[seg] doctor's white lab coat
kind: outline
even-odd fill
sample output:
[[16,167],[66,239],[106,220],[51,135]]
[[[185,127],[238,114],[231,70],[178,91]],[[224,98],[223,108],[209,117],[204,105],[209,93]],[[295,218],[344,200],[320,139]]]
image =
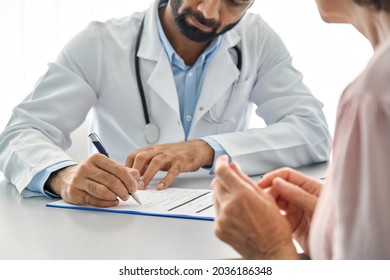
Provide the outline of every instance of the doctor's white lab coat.
[[[38,172],[56,163],[72,159],[63,151],[71,145],[70,133],[83,123],[89,113],[90,129],[98,134],[109,152],[111,157],[123,163],[128,153],[147,144],[144,137],[145,122],[137,84],[134,64],[135,42],[141,21],[145,16],[145,25],[137,55],[140,57],[140,71],[151,121],[157,124],[160,130],[159,143],[171,143],[185,140],[175,84],[170,64],[159,38],[156,23],[158,0],[147,11],[136,13],[129,17],[101,22],[93,22],[66,45],[54,63],[49,63],[47,71],[24,101],[14,109],[13,114],[5,130],[0,137],[0,168],[6,177],[22,192]],[[223,35],[221,44],[209,64],[189,133],[188,140],[209,136],[221,145],[234,161],[238,163],[244,171],[250,174],[259,174],[281,166],[295,167],[328,160],[330,148],[330,137],[320,101],[316,100],[302,82],[302,75],[292,65],[292,60],[280,38],[258,15],[247,13],[235,28]],[[247,130],[253,106],[257,106],[256,114],[264,120],[268,127]],[[236,65],[237,55],[231,49],[237,45],[242,52],[242,68],[240,72]],[[210,109],[215,117],[219,118],[227,105],[224,117],[236,121],[210,122]],[[238,82],[228,107],[229,98],[234,82]]]

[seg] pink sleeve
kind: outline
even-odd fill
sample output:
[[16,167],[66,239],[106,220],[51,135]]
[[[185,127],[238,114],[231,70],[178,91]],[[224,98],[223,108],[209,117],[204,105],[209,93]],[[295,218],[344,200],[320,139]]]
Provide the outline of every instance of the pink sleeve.
[[[390,157],[390,97],[390,90],[380,90],[376,88],[374,93],[366,92],[357,98],[352,98],[340,104],[337,128],[335,135],[332,166],[326,187],[318,205],[313,221],[310,242],[314,255],[313,257],[339,259],[390,259]],[[377,94],[382,91],[383,95]]]

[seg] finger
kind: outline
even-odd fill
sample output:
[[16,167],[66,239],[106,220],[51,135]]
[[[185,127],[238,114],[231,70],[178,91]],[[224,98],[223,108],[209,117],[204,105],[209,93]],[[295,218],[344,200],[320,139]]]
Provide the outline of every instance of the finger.
[[73,189],[68,189],[66,193],[62,196],[64,200],[70,203],[78,205],[82,204],[93,205],[91,206],[102,207],[110,207],[115,206],[119,204],[119,200],[114,195],[114,199],[110,200],[105,200],[99,199],[80,189],[72,188]]
[[213,189],[215,191],[216,188],[218,188],[220,183],[218,177],[214,177],[211,182],[210,185]]
[[98,199],[110,200],[118,196],[125,201],[128,198],[129,192],[123,181],[119,177],[125,177],[128,181],[127,185],[132,184],[136,184],[135,180],[130,176],[125,168],[114,161],[99,154],[93,156],[84,163],[80,165],[77,176],[75,176],[74,183],[75,187],[85,191]]
[[129,197],[129,193],[125,187],[121,183],[121,182],[111,175],[107,175],[111,178],[111,183],[104,184],[91,180],[87,180],[80,189],[83,190],[91,196],[95,197],[96,199],[109,200],[115,200],[119,196],[122,200],[126,201]]
[[309,213],[313,213],[317,201],[317,197],[307,192],[298,186],[287,181],[281,178],[275,178],[273,182],[275,187],[279,192],[280,196],[291,204],[292,203],[296,205]]
[[289,202],[286,200],[282,198],[280,198],[277,200],[277,204],[280,209],[283,210],[287,211],[288,210]]
[[129,195],[129,191],[122,181],[112,174],[101,170],[98,174],[92,174],[88,175],[86,182],[80,188],[99,199],[111,199],[112,196],[119,197],[123,200],[127,200]]
[[150,149],[151,146],[147,146],[134,151],[127,155],[125,162],[125,166],[128,167],[132,168],[134,165],[135,160],[136,162],[136,157],[138,157],[138,160],[142,159],[142,153],[143,153]]
[[232,162],[231,161],[230,166],[237,174],[240,174],[241,173],[241,169],[237,163],[236,162]]
[[279,199],[280,195],[278,190],[276,188],[270,187],[265,189],[264,188],[264,192],[272,196],[275,200]]
[[143,190],[147,188],[147,184],[146,186],[144,179],[144,176],[141,176],[137,181],[137,189],[139,190]]
[[78,189],[74,187],[69,187],[65,189],[65,190],[61,195],[64,201],[65,200],[67,202],[78,205],[81,204],[86,204],[84,198],[87,194],[85,191]]
[[126,167],[126,169],[130,175],[132,177],[133,177],[134,180],[138,180],[140,177],[140,172],[136,169]]
[[217,216],[220,212],[220,204],[214,192],[213,195],[213,201],[214,209]]
[[[87,193],[99,199],[109,200],[113,200],[117,199],[117,194],[108,188],[103,184],[97,181],[105,176],[109,176],[109,174],[104,171],[94,167],[93,165],[81,164],[76,174],[73,178],[72,182],[68,184],[64,191],[61,195],[70,198],[70,200],[77,204],[84,203],[80,200],[83,196],[82,193]],[[103,172],[107,175],[102,175]]]
[[255,183],[254,183],[250,177],[243,172],[242,172],[237,163],[231,161],[230,166],[236,173],[241,179],[253,186],[257,189],[257,187]]
[[107,200],[97,199],[96,197],[88,195],[87,194],[84,198],[85,204],[87,204],[96,207],[102,207],[104,208],[116,206],[119,204],[119,200],[118,199],[112,200]]
[[[147,150],[143,150],[139,151],[133,156],[134,158],[131,165],[127,165],[125,166],[131,167],[138,170],[140,173],[142,175],[146,169],[146,168],[151,161],[162,152],[157,149],[149,149]],[[128,161],[131,162],[131,160]]]
[[226,168],[230,167],[232,171],[234,171],[237,175],[238,177],[242,179],[246,182],[252,185],[253,185],[253,183],[251,179],[244,173],[241,170],[238,164],[234,162],[230,162],[229,164],[229,159],[227,155],[224,155],[217,159],[216,167],[216,171],[219,168]]
[[227,198],[230,195],[228,190],[222,183],[218,178],[214,178],[212,182],[211,181],[211,185],[213,188],[213,194],[215,198],[218,202],[220,204],[222,204]]
[[126,167],[127,170],[130,175],[134,180],[135,183],[130,185],[129,192],[131,193],[135,193],[138,189],[138,183],[140,178],[140,174],[138,170],[131,168]]
[[[98,154],[98,156],[92,158],[93,164],[99,169],[89,173],[83,173],[86,174],[92,174],[88,177],[92,180],[104,185],[118,195],[121,199],[125,199],[128,195],[129,192],[135,192],[137,189],[137,184],[136,180],[129,172],[127,168],[115,161],[111,159],[104,156]],[[101,170],[106,171],[101,173]]]
[[179,168],[175,166],[168,170],[167,175],[156,185],[156,189],[159,190],[163,190],[169,187],[173,181],[177,178],[178,175],[180,175],[180,168]]
[[248,184],[256,189],[257,189],[256,184],[248,177],[243,173],[237,169],[235,168],[236,169],[231,168],[231,166],[228,162],[228,158],[224,156],[223,156],[219,158],[218,157],[216,164],[215,172],[216,176],[226,188],[227,190],[231,192],[233,187],[234,188],[235,188],[242,185],[248,187]]
[[133,167],[135,158],[136,152],[133,152],[131,153],[126,156],[125,163],[125,167],[131,168]]
[[221,205],[222,205],[224,201],[228,199],[229,194],[226,189],[216,177],[212,179],[211,186],[213,189],[213,203],[216,215],[216,217],[218,217],[221,211]]
[[170,183],[181,173],[181,165],[177,162],[173,165],[173,159],[167,154],[159,154],[152,159],[149,164],[143,175],[143,179],[145,186],[148,186],[156,174],[161,170],[168,170],[166,177],[166,181],[162,181],[159,189],[163,189],[167,188]]
[[309,183],[311,184],[314,180],[311,178],[297,171],[290,168],[282,168],[275,170],[268,173],[264,175],[264,177],[259,181],[258,185],[262,188],[266,188],[272,185],[275,178],[279,177],[291,183],[302,187],[303,186],[308,184]]
[[215,171],[216,171],[221,168],[225,166],[229,166],[229,157],[227,155],[223,155],[219,157],[218,157],[215,163]]
[[267,173],[262,177],[258,184],[261,188],[268,188],[266,187],[272,186],[273,181],[277,176],[286,180],[289,178],[292,171],[292,169],[288,168],[280,168]]

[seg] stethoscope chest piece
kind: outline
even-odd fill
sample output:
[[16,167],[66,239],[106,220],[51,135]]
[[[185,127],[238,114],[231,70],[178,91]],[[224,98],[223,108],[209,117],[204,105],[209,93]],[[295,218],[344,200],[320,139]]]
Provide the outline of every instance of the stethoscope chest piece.
[[148,123],[145,127],[144,135],[147,143],[150,144],[156,143],[159,138],[159,129],[157,125],[153,123]]

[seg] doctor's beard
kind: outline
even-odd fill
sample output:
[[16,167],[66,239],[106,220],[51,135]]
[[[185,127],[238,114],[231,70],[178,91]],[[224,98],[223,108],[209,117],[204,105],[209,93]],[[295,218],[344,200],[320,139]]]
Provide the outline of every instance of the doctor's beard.
[[[210,41],[216,37],[232,29],[240,20],[232,23],[226,26],[219,32],[217,31],[221,28],[221,23],[217,21],[211,19],[207,19],[199,12],[192,11],[190,8],[185,8],[180,14],[178,11],[182,4],[183,0],[170,0],[171,5],[173,18],[181,33],[188,39],[199,43],[204,42]],[[187,23],[186,18],[189,16],[193,18],[203,25],[208,27],[213,31],[205,32],[194,26]]]

